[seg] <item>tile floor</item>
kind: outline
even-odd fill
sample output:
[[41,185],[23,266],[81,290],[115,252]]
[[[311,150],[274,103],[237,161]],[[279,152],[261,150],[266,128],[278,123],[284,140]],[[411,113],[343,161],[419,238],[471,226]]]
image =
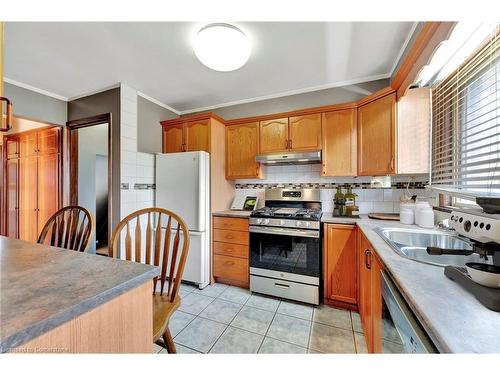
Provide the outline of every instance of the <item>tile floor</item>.
[[[171,318],[170,328],[178,353],[366,353],[366,346],[360,320],[359,314],[326,306],[313,307],[279,299],[251,293],[248,290],[221,284],[214,284],[202,290],[190,285],[181,284],[181,305]],[[166,353],[165,349],[155,344],[152,352]]]

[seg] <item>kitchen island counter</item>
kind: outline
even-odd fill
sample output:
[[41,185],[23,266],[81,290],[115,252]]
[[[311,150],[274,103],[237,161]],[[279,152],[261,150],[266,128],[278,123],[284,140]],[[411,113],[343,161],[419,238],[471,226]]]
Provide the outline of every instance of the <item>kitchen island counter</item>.
[[[157,267],[47,246],[0,236],[0,272],[1,276],[0,337],[0,352],[13,351],[18,347],[90,313],[95,309],[105,306],[119,298],[128,296],[137,302],[143,298],[138,296],[139,289],[147,292],[148,304],[145,308],[146,327],[152,307],[150,301],[152,279],[159,274]],[[116,310],[129,308],[124,299],[119,306],[113,306]],[[76,348],[64,347],[62,351],[72,351]],[[105,319],[100,315],[97,320],[102,323]],[[102,351],[113,351],[111,346]],[[152,336],[152,327],[149,332],[144,333]]]

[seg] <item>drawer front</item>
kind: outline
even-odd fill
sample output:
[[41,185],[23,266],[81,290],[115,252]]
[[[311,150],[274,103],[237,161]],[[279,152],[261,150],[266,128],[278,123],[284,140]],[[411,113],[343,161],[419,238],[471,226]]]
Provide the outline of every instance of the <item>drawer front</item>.
[[222,278],[227,279],[237,280],[243,282],[248,282],[249,272],[249,266],[248,259],[239,258],[216,254],[214,257],[214,276]]
[[213,217],[213,225],[214,229],[221,229],[241,231],[248,231],[249,222],[248,219],[242,218],[217,217]]
[[248,259],[249,255],[249,247],[246,245],[234,244],[230,243],[218,242],[213,243],[214,254],[238,257]]
[[244,232],[218,229],[214,229],[213,237],[213,241],[230,243],[234,244],[249,245],[249,232]]

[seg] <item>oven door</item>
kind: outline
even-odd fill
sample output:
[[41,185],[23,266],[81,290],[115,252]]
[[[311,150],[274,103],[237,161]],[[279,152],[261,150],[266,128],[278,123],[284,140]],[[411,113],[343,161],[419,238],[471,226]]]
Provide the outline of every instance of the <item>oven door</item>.
[[318,285],[320,274],[320,262],[321,243],[319,230],[305,230],[288,228],[268,227],[250,226],[250,264],[251,270],[258,271],[268,270],[279,277],[280,274],[293,276],[288,278],[298,282],[313,283]]

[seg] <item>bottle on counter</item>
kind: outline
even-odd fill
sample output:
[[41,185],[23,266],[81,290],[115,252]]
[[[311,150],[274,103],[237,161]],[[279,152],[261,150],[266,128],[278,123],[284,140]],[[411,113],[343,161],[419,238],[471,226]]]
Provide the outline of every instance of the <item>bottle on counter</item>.
[[351,185],[346,185],[347,191],[344,197],[345,211],[345,216],[357,216],[359,213],[355,200],[356,198],[356,194],[352,192],[352,188]]
[[342,191],[342,187],[341,186],[337,186],[337,191],[334,197],[334,209],[333,216],[343,216],[344,214],[344,195]]

